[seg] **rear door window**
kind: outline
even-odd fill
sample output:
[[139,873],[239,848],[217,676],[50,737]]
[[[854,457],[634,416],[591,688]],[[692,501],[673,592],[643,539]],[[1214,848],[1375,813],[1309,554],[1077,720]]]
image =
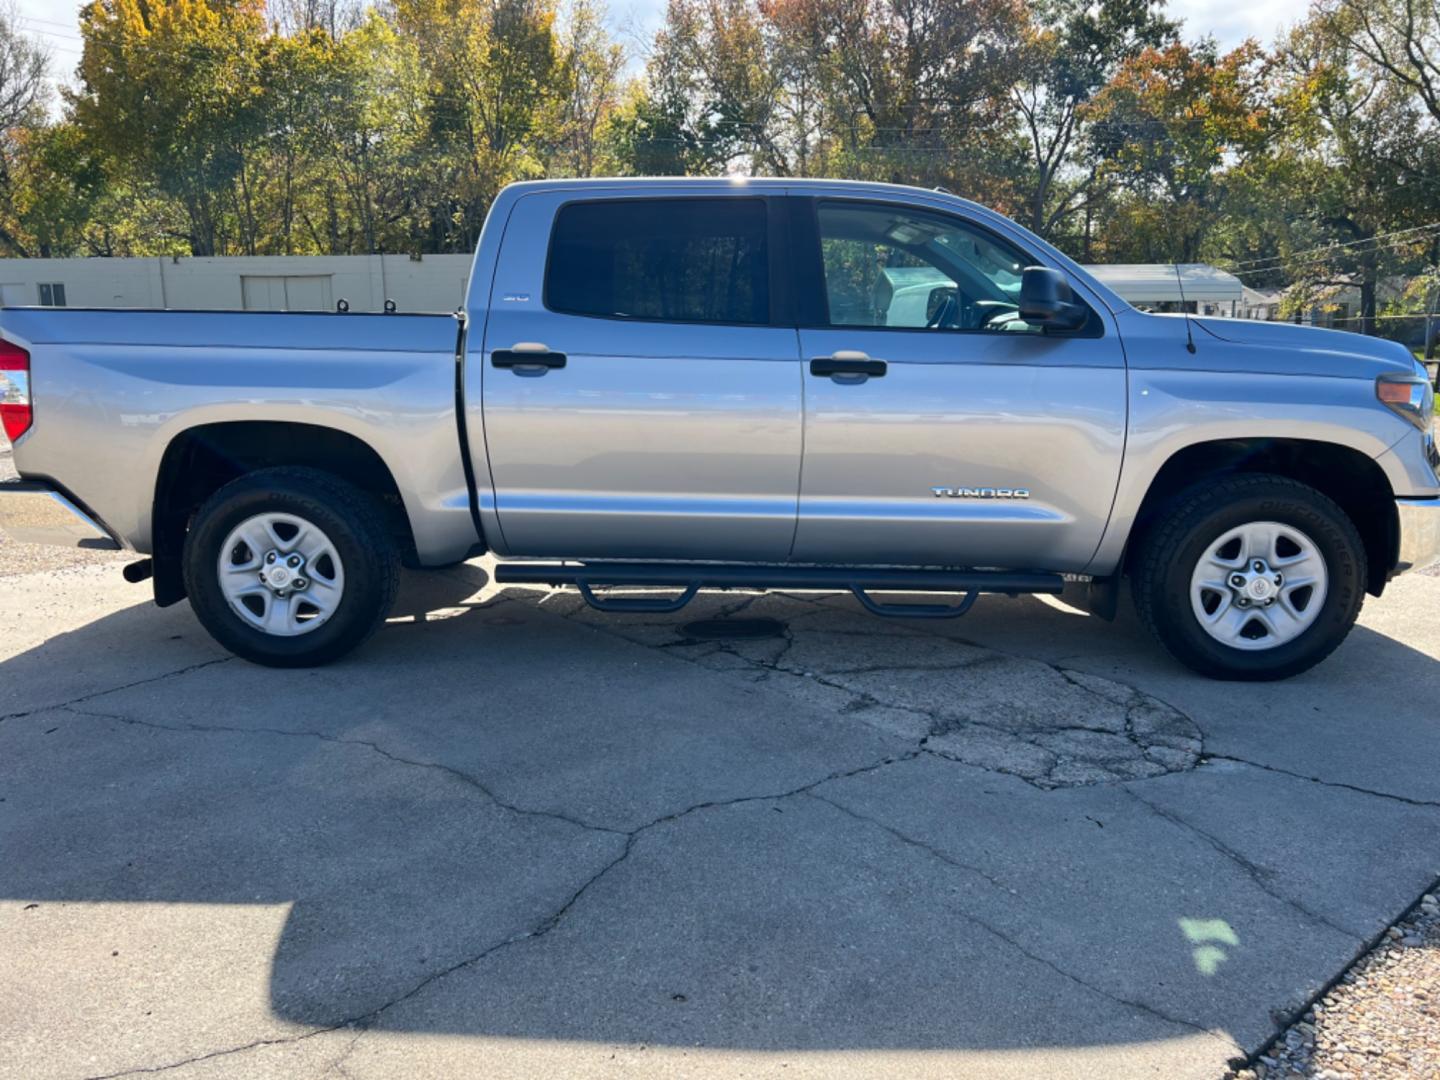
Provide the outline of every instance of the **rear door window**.
[[607,318],[696,323],[763,325],[770,322],[770,292],[766,202],[759,198],[670,198],[578,202],[561,207],[555,219],[546,266],[544,303],[551,311]]

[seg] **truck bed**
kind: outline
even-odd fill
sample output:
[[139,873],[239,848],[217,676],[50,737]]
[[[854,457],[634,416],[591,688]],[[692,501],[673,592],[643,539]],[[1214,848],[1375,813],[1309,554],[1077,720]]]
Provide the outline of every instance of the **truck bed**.
[[462,322],[455,314],[272,313],[30,308],[0,308],[0,335],[30,351],[34,423],[14,448],[14,463],[22,477],[59,479],[126,547],[149,552],[155,480],[168,446],[182,433],[214,424],[267,422],[316,425],[348,433],[373,448],[390,469],[416,530],[416,544],[426,562],[461,557],[475,541],[457,431],[455,361]]

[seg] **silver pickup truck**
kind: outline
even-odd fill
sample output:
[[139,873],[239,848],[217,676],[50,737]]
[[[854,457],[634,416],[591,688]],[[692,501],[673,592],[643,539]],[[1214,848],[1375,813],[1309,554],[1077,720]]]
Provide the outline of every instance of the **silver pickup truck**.
[[1431,384],[1405,348],[1372,338],[1290,325],[1140,313],[1051,246],[999,215],[946,193],[853,182],[736,179],[548,181],[511,185],[496,199],[478,245],[464,311],[438,315],[7,309],[0,313],[0,408],[22,481],[0,486],[0,526],[16,538],[126,548],[148,557],[125,568],[165,605],[188,597],[199,620],[230,651],[263,665],[327,663],[357,647],[387,616],[402,565],[439,566],[492,551],[498,582],[569,584],[605,611],[675,610],[701,589],[847,590],[876,615],[943,618],[964,614],[979,593],[1057,593],[1068,584],[1087,610],[1112,617],[1126,577],[1143,620],[1177,659],[1208,676],[1271,680],[1310,668],[1344,640],[1367,593],[1440,557],[1440,499]]

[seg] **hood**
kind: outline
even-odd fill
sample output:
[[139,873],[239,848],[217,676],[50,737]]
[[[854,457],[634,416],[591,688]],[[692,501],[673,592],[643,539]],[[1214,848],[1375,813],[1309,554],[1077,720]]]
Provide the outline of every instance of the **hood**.
[[1292,373],[1361,377],[1392,371],[1409,373],[1414,371],[1416,362],[1409,350],[1399,343],[1351,332],[1298,325],[1292,323],[1243,319],[1221,319],[1192,317],[1192,323],[1216,339],[1244,347],[1246,365]]

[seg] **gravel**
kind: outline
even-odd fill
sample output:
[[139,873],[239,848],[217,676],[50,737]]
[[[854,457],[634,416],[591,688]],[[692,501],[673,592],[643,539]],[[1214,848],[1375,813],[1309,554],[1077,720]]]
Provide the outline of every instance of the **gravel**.
[[1293,1077],[1320,1080],[1403,1080],[1440,1077],[1440,899],[1429,893],[1409,917],[1387,931],[1375,949],[1363,956],[1302,1019],[1274,1040],[1250,1067],[1227,1073],[1227,1080],[1288,1080]]

